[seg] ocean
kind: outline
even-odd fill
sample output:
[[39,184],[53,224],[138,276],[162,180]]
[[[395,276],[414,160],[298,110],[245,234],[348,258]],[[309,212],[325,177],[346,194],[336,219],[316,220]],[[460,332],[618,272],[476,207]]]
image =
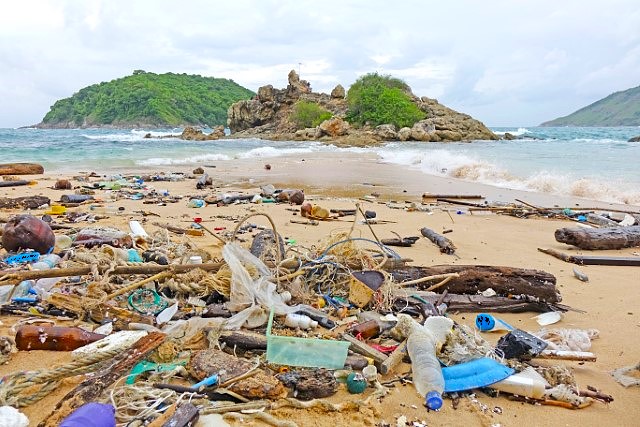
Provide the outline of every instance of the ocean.
[[[42,164],[48,172],[108,171],[113,168],[134,170],[142,167],[163,169],[172,165],[200,165],[251,158],[270,158],[311,153],[374,153],[381,161],[415,169],[427,174],[483,183],[499,187],[630,204],[640,204],[640,142],[627,142],[630,138],[640,135],[640,127],[621,127],[609,128],[530,127],[526,128],[491,128],[498,134],[510,133],[522,139],[463,143],[440,143],[394,142],[368,148],[347,148],[313,142],[275,142],[256,139],[225,139],[216,141],[196,142],[157,138],[169,134],[179,134],[182,129],[152,130],[76,129],[67,130],[15,129],[0,129],[0,163],[33,162]],[[143,138],[150,131],[152,139]]]

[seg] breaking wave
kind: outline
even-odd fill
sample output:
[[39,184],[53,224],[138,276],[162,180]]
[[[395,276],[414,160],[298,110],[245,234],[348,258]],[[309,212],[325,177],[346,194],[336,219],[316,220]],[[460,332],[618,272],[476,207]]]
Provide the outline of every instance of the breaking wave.
[[223,154],[204,154],[181,158],[172,158],[162,157],[135,161],[136,165],[145,166],[155,166],[178,165],[182,165],[203,162],[212,161],[231,160],[230,156]]
[[460,179],[466,181],[477,182],[494,186],[519,190],[545,193],[627,204],[640,204],[640,192],[637,186],[627,182],[619,182],[606,178],[578,178],[569,174],[552,173],[547,171],[541,171],[525,176],[520,176],[511,171],[492,163],[467,154],[457,153],[443,149],[422,150],[416,149],[405,150],[394,147],[378,149],[377,153],[382,161],[394,164],[410,166],[427,174]]
[[[82,134],[82,137],[91,140],[113,141],[130,142],[134,142],[171,136],[176,136],[180,135],[180,130],[175,128],[172,132],[162,131],[157,131],[135,130],[135,129],[128,132],[122,132],[103,134]],[[146,138],[144,137],[149,134],[151,138]]]
[[520,136],[530,132],[528,129],[521,127],[514,131],[510,130],[504,131],[492,131],[496,134],[500,135],[504,135],[505,133],[509,133],[512,135],[516,136]]

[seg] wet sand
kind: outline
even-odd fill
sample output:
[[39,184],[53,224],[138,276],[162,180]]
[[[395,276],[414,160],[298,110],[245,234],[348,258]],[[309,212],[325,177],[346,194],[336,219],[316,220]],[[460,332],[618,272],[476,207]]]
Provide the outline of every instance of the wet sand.
[[[640,208],[530,192],[520,192],[427,175],[402,167],[380,163],[372,156],[324,156],[305,155],[304,160],[292,157],[221,162],[201,166],[214,178],[214,190],[195,190],[195,180],[149,183],[157,189],[167,189],[173,195],[204,195],[238,189],[253,193],[264,183],[272,183],[278,187],[303,188],[308,198],[327,208],[353,208],[357,201],[366,209],[376,211],[378,219],[393,222],[372,226],[380,238],[393,237],[392,231],[404,236],[419,235],[419,228],[426,226],[435,230],[454,229],[447,236],[456,243],[458,257],[442,254],[427,239],[420,239],[412,248],[395,248],[402,256],[413,259],[413,265],[455,264],[482,264],[541,269],[556,275],[564,303],[579,311],[568,311],[556,328],[598,328],[601,338],[594,340],[592,350],[599,357],[596,363],[560,362],[573,370],[580,387],[594,386],[614,396],[615,401],[608,405],[596,402],[582,411],[512,402],[503,396],[494,399],[478,392],[477,403],[465,398],[455,411],[448,399],[440,413],[427,413],[413,387],[397,385],[376,406],[338,414],[290,409],[273,412],[279,418],[291,420],[302,426],[373,426],[385,422],[395,426],[397,417],[404,414],[409,421],[425,421],[431,426],[598,426],[605,425],[628,426],[638,425],[640,388],[625,389],[613,380],[608,373],[612,369],[638,363],[640,355],[640,312],[639,271],[637,267],[586,266],[579,268],[589,276],[589,282],[581,282],[574,277],[571,265],[536,251],[539,246],[574,254],[599,254],[611,256],[640,256],[640,247],[611,251],[581,251],[556,242],[553,235],[555,229],[574,225],[572,221],[535,218],[524,219],[490,214],[471,214],[463,208],[445,205],[433,206],[430,212],[391,209],[382,203],[390,200],[420,202],[422,193],[482,194],[489,200],[512,202],[516,197],[539,206],[618,208],[638,212]],[[158,206],[130,200],[108,202],[125,208],[124,213],[98,224],[115,224],[125,230],[129,219],[140,220],[149,233],[157,229],[150,223],[157,220],[187,226],[191,217],[202,217],[208,227],[234,227],[234,223],[218,216],[246,214],[251,211],[266,212],[273,218],[280,233],[304,246],[317,244],[330,233],[351,228],[351,221],[322,222],[316,227],[290,223],[296,216],[282,204],[239,205],[193,209],[187,207],[187,198],[176,203]],[[19,370],[47,367],[70,360],[67,354],[33,351],[13,355],[10,363],[0,366],[0,376]],[[34,187],[0,188],[0,195],[12,197],[42,193],[56,200],[69,191],[52,190],[55,176],[32,177],[40,182]],[[47,416],[57,402],[78,381],[68,381],[39,403],[23,409],[34,425]],[[497,314],[509,324],[532,331],[540,329],[532,318],[536,313]],[[214,256],[219,256],[221,248],[216,238],[205,236],[191,239]],[[455,321],[472,326],[476,313],[450,313]],[[4,316],[0,328],[0,335],[11,335],[10,328],[18,318]],[[371,234],[365,225],[357,224],[355,234],[370,238]],[[337,402],[356,398],[341,390],[331,401]],[[153,211],[162,218],[144,219],[138,210]],[[191,164],[178,167],[165,167],[165,172],[193,170]],[[374,193],[380,196],[376,201],[366,201],[359,198]],[[401,375],[410,371],[410,365],[403,365],[395,372]],[[266,219],[257,217],[254,222],[267,225]],[[97,171],[108,176],[119,171]],[[252,422],[233,425],[265,425]],[[264,170],[265,163],[271,164],[271,171]],[[86,205],[69,210],[87,210]],[[489,335],[489,340],[496,341],[499,336]],[[13,212],[0,212],[4,218]],[[479,403],[488,406],[485,413]],[[31,212],[41,216],[43,210]]]

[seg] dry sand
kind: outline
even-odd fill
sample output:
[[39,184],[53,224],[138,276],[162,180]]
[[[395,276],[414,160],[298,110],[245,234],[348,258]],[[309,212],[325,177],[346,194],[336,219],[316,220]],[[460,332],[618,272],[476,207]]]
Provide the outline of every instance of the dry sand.
[[[592,350],[599,357],[596,363],[560,362],[572,368],[581,387],[594,386],[614,396],[615,401],[607,406],[597,402],[581,411],[511,402],[505,397],[492,398],[479,393],[476,402],[464,398],[456,411],[448,399],[440,413],[427,413],[413,387],[409,385],[393,387],[380,404],[370,409],[332,413],[317,411],[281,410],[274,414],[305,426],[338,426],[377,425],[384,422],[395,426],[397,417],[404,414],[408,420],[425,421],[431,426],[600,426],[604,425],[627,426],[640,425],[640,388],[625,389],[614,381],[608,373],[612,369],[637,363],[640,359],[640,269],[629,267],[588,266],[580,268],[591,279],[586,283],[577,280],[572,273],[573,266],[536,251],[538,247],[552,248],[572,253],[583,253],[555,241],[553,234],[558,227],[572,226],[573,222],[538,218],[520,219],[506,216],[457,214],[459,207],[445,206],[434,207],[432,213],[391,209],[382,203],[360,200],[364,209],[376,210],[379,219],[394,223],[373,225],[380,238],[392,237],[392,231],[404,236],[419,235],[419,228],[426,226],[435,230],[454,229],[448,236],[458,246],[457,257],[442,254],[427,239],[421,239],[412,248],[396,248],[401,255],[414,260],[413,265],[455,264],[483,264],[542,269],[555,275],[565,304],[585,312],[567,312],[557,328],[599,328],[601,337],[594,341]],[[304,160],[297,158],[258,159],[251,161],[215,162],[216,168],[205,167],[218,187],[208,191],[195,190],[195,180],[150,183],[157,189],[168,189],[171,194],[200,195],[226,191],[233,188],[254,192],[262,183],[274,183],[277,187],[304,188],[308,198],[327,208],[353,208],[358,198],[376,192],[381,202],[392,200],[419,202],[422,192],[445,193],[483,194],[490,200],[512,201],[516,197],[541,206],[583,207],[596,206],[612,208],[616,206],[580,199],[555,197],[545,194],[519,192],[428,176],[401,167],[379,163],[372,157],[315,157],[308,154]],[[278,231],[302,245],[316,244],[332,232],[349,229],[351,222],[321,222],[317,227],[290,223],[295,218],[286,205],[263,204],[189,209],[186,199],[166,206],[143,205],[141,201],[119,200],[112,204],[125,207],[125,213],[103,223],[113,223],[125,229],[128,219],[139,219],[149,231],[154,231],[153,219],[146,221],[136,210],[152,211],[162,216],[161,221],[187,226],[192,217],[202,217],[208,227],[234,227],[233,223],[217,217],[221,215],[245,214],[251,211],[265,212],[274,218]],[[10,363],[0,366],[0,376],[21,370],[49,367],[69,360],[68,355],[53,352],[33,351],[14,354]],[[32,177],[39,181],[35,187],[0,188],[0,196],[15,197],[42,193],[56,200],[67,192],[51,190],[56,176]],[[75,381],[69,381],[39,403],[23,409],[34,426],[46,417],[60,398],[74,386]],[[535,313],[497,315],[511,324],[525,330],[537,330],[538,326],[532,318]],[[214,237],[193,237],[194,242],[218,257],[221,248]],[[450,315],[455,321],[472,326],[476,313],[454,313]],[[594,251],[595,254],[638,256],[640,248],[615,251]],[[4,316],[0,328],[0,335],[11,335],[10,327],[18,318]],[[365,225],[358,224],[355,232],[365,237],[372,237]],[[331,399],[336,402],[355,398],[342,391]],[[191,171],[191,164],[179,167],[166,167],[166,171]],[[403,364],[396,373],[407,373],[411,366]],[[640,211],[638,206],[617,206],[623,209]],[[254,222],[267,225],[266,219],[258,217]],[[265,162],[272,165],[270,172],[264,169]],[[502,414],[493,413],[494,408],[501,408]],[[115,171],[95,171],[107,175]],[[489,335],[489,339],[496,341],[498,336]],[[483,413],[480,403],[489,408]]]

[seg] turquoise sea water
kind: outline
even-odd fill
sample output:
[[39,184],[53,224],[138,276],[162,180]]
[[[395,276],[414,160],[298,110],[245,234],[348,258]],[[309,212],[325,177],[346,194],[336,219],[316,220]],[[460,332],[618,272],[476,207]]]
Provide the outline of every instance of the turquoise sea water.
[[509,132],[524,138],[510,141],[480,141],[469,143],[438,143],[394,142],[372,148],[340,148],[315,142],[274,142],[255,139],[223,140],[204,142],[192,142],[156,137],[172,133],[180,133],[180,129],[151,131],[156,138],[144,139],[147,130],[80,129],[66,130],[0,129],[0,163],[19,162],[34,162],[43,164],[48,172],[106,171],[110,168],[163,167],[171,165],[205,164],[242,158],[268,158],[286,155],[303,155],[307,153],[366,152],[376,154],[382,161],[414,168],[428,174],[453,177],[503,187],[564,195],[570,195],[606,201],[640,204],[640,143],[626,142],[632,137],[640,135],[640,127],[594,128],[493,128],[496,133]]

